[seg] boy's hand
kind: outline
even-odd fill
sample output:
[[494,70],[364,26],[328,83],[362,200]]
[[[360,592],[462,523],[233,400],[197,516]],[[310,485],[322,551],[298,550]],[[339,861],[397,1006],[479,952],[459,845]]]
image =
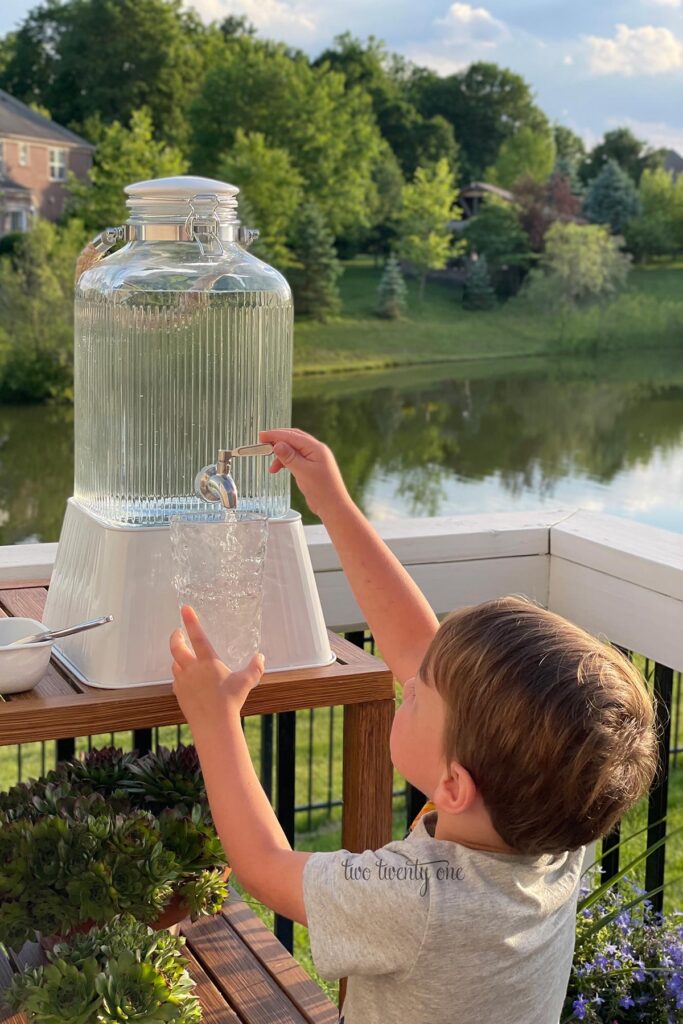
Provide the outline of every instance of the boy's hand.
[[311,511],[323,519],[329,510],[338,506],[340,501],[350,501],[348,493],[332,451],[324,444],[309,434],[295,428],[287,429],[262,430],[259,434],[260,441],[274,444],[275,459],[268,469],[272,473],[277,473],[284,467],[290,470]]
[[184,606],[181,613],[192,647],[188,647],[181,630],[176,630],[170,637],[170,647],[174,660],[172,668],[174,680],[174,691],[179,704],[192,728],[205,724],[215,724],[217,717],[228,708],[239,714],[250,691],[260,682],[264,669],[264,660],[261,654],[256,654],[245,668],[234,673],[218,658],[201,625],[195,611],[190,606]]

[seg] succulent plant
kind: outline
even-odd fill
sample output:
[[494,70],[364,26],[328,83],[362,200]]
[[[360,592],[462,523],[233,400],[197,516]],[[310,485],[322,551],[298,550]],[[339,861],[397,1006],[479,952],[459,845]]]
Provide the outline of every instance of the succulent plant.
[[25,1012],[35,1024],[163,1024],[175,1021],[179,1024],[197,1024],[201,1018],[200,1004],[192,992],[193,984],[182,956],[184,940],[163,932],[156,933],[129,915],[116,916],[106,925],[55,946],[45,967],[30,968],[15,977],[6,995],[7,1003],[14,1012]]
[[228,885],[219,869],[203,871],[199,874],[192,877],[182,888],[180,892],[183,901],[188,907],[193,918],[203,913],[211,915],[219,912],[223,904],[228,897]]
[[34,969],[19,977],[13,984],[6,997],[11,1006],[27,1013],[31,1019],[46,1024],[86,1024],[94,1019],[101,1002],[101,997],[95,985],[99,972],[96,960],[91,958],[78,967],[63,960],[57,960],[42,968]]
[[145,805],[158,812],[170,807],[186,807],[188,814],[194,804],[206,803],[206,793],[198,756],[194,746],[181,745],[174,749],[161,747],[155,752],[149,753],[130,766],[132,779],[127,785],[128,791],[144,801]]
[[136,752],[125,752],[121,749],[110,746],[90,751],[80,758],[76,758],[64,764],[63,769],[71,781],[87,783],[100,793],[108,794],[125,788],[130,779],[132,766],[136,761]]
[[[142,921],[153,923],[176,895],[196,915],[216,912],[228,894],[220,873],[227,861],[211,820],[195,748],[183,748],[145,757],[140,773],[132,756],[111,748],[65,764],[42,778],[0,794],[0,942],[16,949],[39,932],[48,936],[63,934],[84,923],[102,924],[117,913],[132,912]],[[95,786],[110,787],[109,794],[95,790]],[[161,790],[169,794],[168,800],[159,801]],[[149,794],[150,778],[155,780],[155,789]],[[189,795],[197,796],[197,802],[189,802]]]

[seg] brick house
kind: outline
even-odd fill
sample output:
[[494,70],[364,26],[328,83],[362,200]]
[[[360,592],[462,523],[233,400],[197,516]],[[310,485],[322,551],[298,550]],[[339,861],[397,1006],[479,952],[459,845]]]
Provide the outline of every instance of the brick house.
[[66,199],[66,181],[68,172],[72,171],[79,179],[85,180],[92,163],[94,147],[82,138],[33,110],[0,89],[0,235],[28,229],[32,215],[36,214],[55,222],[62,214]]

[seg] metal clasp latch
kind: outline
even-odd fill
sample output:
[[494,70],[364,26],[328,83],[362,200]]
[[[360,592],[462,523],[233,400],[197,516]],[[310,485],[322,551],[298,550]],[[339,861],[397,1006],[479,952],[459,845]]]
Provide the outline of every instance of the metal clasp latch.
[[76,283],[83,273],[106,255],[118,241],[123,241],[126,237],[127,231],[126,226],[107,227],[99,234],[81,251],[77,260],[75,275]]
[[186,220],[185,227],[187,235],[198,243],[202,255],[224,255],[224,250],[220,238],[220,220],[217,214],[219,203],[216,194],[200,193],[195,195],[188,201],[191,211]]

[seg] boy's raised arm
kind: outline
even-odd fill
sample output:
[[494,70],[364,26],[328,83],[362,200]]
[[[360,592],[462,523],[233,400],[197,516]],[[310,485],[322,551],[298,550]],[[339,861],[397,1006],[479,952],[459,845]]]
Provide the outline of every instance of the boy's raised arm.
[[310,435],[295,429],[261,431],[260,440],[274,444],[276,458],[270,468],[273,473],[285,467],[291,471],[311,510],[321,518],[336,550],[354,595],[375,638],[379,650],[397,679],[403,683],[416,674],[424,654],[438,628],[438,621],[426,599],[409,574],[350,498],[331,450]]

